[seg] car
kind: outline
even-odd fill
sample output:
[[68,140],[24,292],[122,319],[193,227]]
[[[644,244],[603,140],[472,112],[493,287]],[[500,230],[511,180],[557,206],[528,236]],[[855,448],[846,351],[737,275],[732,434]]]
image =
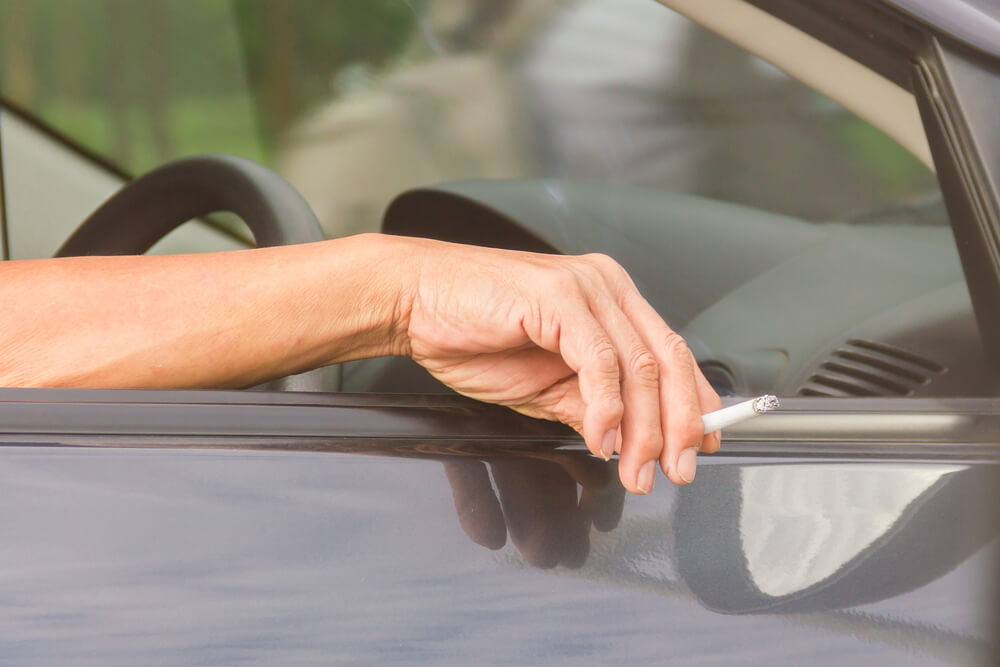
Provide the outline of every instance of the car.
[[[382,12],[367,29],[396,50],[337,70],[335,100],[315,99],[307,114],[279,123],[291,10],[284,3],[212,5],[201,25],[190,7],[156,2],[64,6],[6,1],[0,7],[7,45],[51,19],[53,82],[85,70],[59,38],[83,28],[123,27],[107,47],[113,56],[138,25],[179,39],[179,51],[138,39],[137,58],[107,58],[110,97],[123,82],[188,81],[156,75],[162,54],[207,70],[243,60],[200,58],[198,49],[231,42],[270,84],[260,117],[276,123],[273,164],[290,180],[242,155],[190,155],[161,131],[214,118],[216,106],[173,107],[179,123],[154,129],[164,106],[154,92],[139,116],[87,107],[84,87],[54,103],[0,66],[0,162],[4,257],[199,251],[310,241],[380,223],[383,232],[542,252],[610,254],[627,268],[648,300],[683,336],[726,403],[765,392],[779,394],[781,410],[726,429],[720,453],[701,457],[696,482],[679,488],[660,480],[649,497],[627,496],[611,463],[592,457],[570,429],[455,396],[405,358],[371,358],[245,391],[0,388],[0,591],[0,661],[12,664],[311,663],[492,664],[606,663],[987,664],[996,660],[1000,543],[1000,409],[996,352],[1000,332],[1000,165],[993,113],[1000,90],[1000,13],[989,0],[663,0],[668,5],[828,96],[802,92],[783,73],[723,44],[706,55],[672,47],[661,60],[634,59],[668,32],[697,51],[709,38],[655,2],[428,3],[407,29],[447,56],[425,60],[386,26],[412,11],[408,3],[373,3],[366,9],[304,1],[306,27],[356,11]],[[198,149],[251,126],[251,97],[212,102],[225,112]],[[299,37],[356,46],[339,32],[314,30]],[[459,94],[475,82],[492,82],[489,93]],[[133,168],[175,158],[133,179]],[[271,38],[273,58],[249,48]],[[108,133],[84,131],[108,116]],[[82,54],[106,47],[91,35]],[[215,213],[239,214],[247,228]]]

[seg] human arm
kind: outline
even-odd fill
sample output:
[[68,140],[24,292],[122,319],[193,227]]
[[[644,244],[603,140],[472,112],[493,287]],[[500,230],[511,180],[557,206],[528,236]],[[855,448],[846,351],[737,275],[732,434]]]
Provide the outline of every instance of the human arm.
[[326,242],[207,255],[73,258],[0,263],[0,300],[8,306],[0,331],[0,384],[7,386],[172,387],[246,386],[309,368],[370,356],[408,355],[461,394],[506,405],[528,415],[564,421],[582,433],[592,453],[609,457],[609,444],[620,453],[620,477],[628,490],[649,492],[656,460],[678,484],[693,471],[694,447],[711,452],[718,447],[718,435],[702,436],[701,413],[717,408],[718,401],[680,337],[674,334],[637,292],[623,270],[605,256],[563,257],[513,252],[378,235],[364,235]]
[[118,388],[176,388],[243,387],[307,369],[356,358],[402,353],[399,311],[403,277],[392,272],[371,270],[384,258],[385,246],[373,235],[318,243],[199,255],[87,257],[0,262],[0,298],[7,308],[0,326],[0,383],[4,386],[64,386]]

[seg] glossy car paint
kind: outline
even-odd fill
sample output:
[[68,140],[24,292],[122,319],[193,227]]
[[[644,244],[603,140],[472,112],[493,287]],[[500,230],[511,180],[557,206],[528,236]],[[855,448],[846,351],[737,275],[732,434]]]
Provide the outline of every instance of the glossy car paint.
[[996,580],[998,411],[991,402],[864,404],[817,400],[789,405],[786,419],[760,420],[727,440],[721,455],[702,458],[696,483],[681,490],[661,481],[650,498],[626,497],[610,466],[580,451],[580,441],[562,429],[448,399],[258,395],[3,391],[0,398],[3,495],[0,552],[0,659],[15,664],[125,664],[255,662],[452,663],[678,662],[689,663],[921,664],[986,662],[996,647],[990,608]]
[[[994,400],[964,401],[965,419],[954,405],[932,401],[846,401],[824,412],[808,400],[791,401],[783,419],[761,417],[716,456],[703,458],[695,484],[682,489],[660,481],[651,497],[627,497],[611,464],[592,458],[566,429],[454,397],[391,397],[215,392],[100,392],[57,390],[4,390],[0,392],[4,545],[1,551],[0,655],[14,664],[50,664],[68,658],[83,664],[257,661],[432,664],[660,661],[668,658],[704,664],[759,662],[841,664],[846,655],[865,664],[976,662],[991,651],[991,583],[1000,549],[998,411]],[[831,417],[840,428],[807,443],[800,436]]]
[[[379,664],[559,664],[572,660],[586,662],[828,664],[934,664],[985,661],[992,640],[987,608],[998,545],[995,532],[966,526],[972,519],[991,526],[997,498],[973,495],[960,507],[946,497],[936,508],[935,483],[961,487],[970,478],[986,476],[996,489],[996,467],[973,464],[707,459],[694,485],[683,490],[661,482],[650,498],[625,497],[611,466],[578,452],[525,451],[519,454],[454,457],[444,442],[417,452],[399,452],[392,441],[368,440],[362,453],[257,451],[24,448],[4,451],[2,515],[0,653],[10,664],[328,663]],[[927,534],[961,542],[956,553],[893,545],[893,536],[922,521]],[[449,466],[480,480],[479,494],[456,511],[456,473]],[[622,502],[621,516],[598,517],[584,507],[613,507]],[[488,465],[502,505],[490,515]],[[798,597],[799,606],[769,608],[768,601]],[[582,500],[568,470],[589,481]],[[475,524],[485,514],[493,525]]]

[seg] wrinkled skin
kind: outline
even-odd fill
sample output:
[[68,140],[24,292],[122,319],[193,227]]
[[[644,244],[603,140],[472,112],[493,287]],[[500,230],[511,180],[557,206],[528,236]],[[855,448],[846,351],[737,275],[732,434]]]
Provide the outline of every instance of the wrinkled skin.
[[619,474],[626,489],[647,494],[653,487],[656,461],[671,480],[681,485],[694,480],[696,451],[713,452],[719,448],[719,434],[704,435],[701,414],[720,408],[720,399],[703,376],[685,343],[642,297],[625,271],[611,258],[601,255],[566,257],[440,244],[428,247],[409,306],[406,351],[440,381],[466,396],[507,406],[531,416],[562,421],[582,434],[591,452],[607,460],[616,451],[620,456]]
[[636,494],[652,491],[657,462],[671,480],[680,485],[694,480],[697,451],[714,452],[719,446],[718,434],[704,436],[701,414],[719,408],[720,400],[702,375],[684,341],[657,315],[619,265],[606,256],[565,257],[473,247],[427,240],[367,234],[324,242],[201,255],[86,257],[0,262],[0,301],[8,308],[0,326],[0,386],[55,386],[131,388],[243,387],[309,369],[364,357],[409,355],[450,388],[473,398],[505,405],[530,416],[563,421],[582,434],[591,452],[607,460],[618,451],[622,486]]

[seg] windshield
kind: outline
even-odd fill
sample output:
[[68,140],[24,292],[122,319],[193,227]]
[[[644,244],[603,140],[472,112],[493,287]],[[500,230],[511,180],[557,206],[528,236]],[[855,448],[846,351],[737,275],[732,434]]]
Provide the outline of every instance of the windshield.
[[224,151],[272,165],[308,198],[330,237],[377,229],[387,202],[406,188],[469,178],[552,177],[697,194],[812,220],[845,218],[945,222],[932,173],[885,135],[759,60],[651,0],[373,0],[330,3],[325,0],[214,0],[196,3],[114,0],[0,0],[0,92],[8,105],[36,117],[76,143],[134,175],[180,155]]

